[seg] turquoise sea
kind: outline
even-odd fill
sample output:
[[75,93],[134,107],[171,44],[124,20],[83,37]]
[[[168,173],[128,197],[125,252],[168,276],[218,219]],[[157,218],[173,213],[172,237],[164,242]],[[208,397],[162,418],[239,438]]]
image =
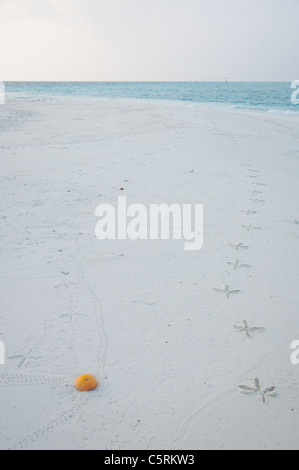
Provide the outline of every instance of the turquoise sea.
[[206,107],[222,107],[246,110],[292,113],[299,113],[299,105],[292,104],[291,97],[294,90],[291,89],[291,83],[272,83],[210,82],[8,82],[5,83],[6,97],[8,101],[13,99],[30,100],[38,99],[42,100],[99,99],[125,99],[178,101],[188,103],[198,103]]

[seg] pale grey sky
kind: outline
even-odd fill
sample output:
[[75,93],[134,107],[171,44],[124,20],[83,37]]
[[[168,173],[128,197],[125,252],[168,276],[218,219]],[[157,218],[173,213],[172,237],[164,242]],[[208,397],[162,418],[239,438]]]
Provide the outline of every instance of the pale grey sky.
[[299,78],[299,0],[0,0],[0,80],[105,80],[109,81],[128,80],[192,80],[238,80],[291,81]]

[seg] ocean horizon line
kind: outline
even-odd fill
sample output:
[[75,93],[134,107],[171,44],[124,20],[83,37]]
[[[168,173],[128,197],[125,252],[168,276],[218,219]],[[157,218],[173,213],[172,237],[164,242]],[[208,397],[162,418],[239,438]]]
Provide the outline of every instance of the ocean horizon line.
[[126,83],[140,83],[144,84],[153,83],[161,84],[166,83],[180,83],[184,84],[205,83],[217,83],[221,84],[225,83],[250,84],[287,84],[292,83],[295,79],[290,79],[289,81],[269,80],[268,81],[262,80],[230,80],[223,80],[3,80],[4,83],[14,84],[15,83],[66,83],[64,84],[71,83],[71,84],[78,83],[82,84],[87,83],[87,84],[96,83],[104,84],[109,83],[117,83],[121,84]]

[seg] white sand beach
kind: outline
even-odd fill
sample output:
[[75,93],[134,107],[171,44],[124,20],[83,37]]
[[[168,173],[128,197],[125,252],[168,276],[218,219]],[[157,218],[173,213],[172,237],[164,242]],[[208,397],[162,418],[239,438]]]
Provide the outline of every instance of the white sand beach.
[[[0,338],[6,349],[6,364],[0,366],[0,449],[7,449],[293,449],[299,449],[299,366],[291,363],[291,343],[298,339],[299,291],[298,287],[299,209],[299,117],[276,114],[203,109],[196,105],[139,101],[74,101],[10,102],[0,108],[1,289]],[[141,241],[119,240],[100,241],[95,237],[96,207],[102,203],[117,204],[118,196],[127,196],[129,203],[204,204],[204,245],[201,251],[185,251],[182,241]],[[82,373],[95,374],[101,385],[91,393],[78,393],[73,386],[74,380]],[[252,394],[244,394],[239,386],[252,387]]]

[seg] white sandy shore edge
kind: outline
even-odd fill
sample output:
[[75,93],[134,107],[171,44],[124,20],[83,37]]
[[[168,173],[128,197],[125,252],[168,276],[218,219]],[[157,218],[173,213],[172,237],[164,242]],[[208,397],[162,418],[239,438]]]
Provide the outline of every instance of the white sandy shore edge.
[[[14,103],[0,107],[1,207],[1,293],[0,338],[6,345],[6,366],[0,366],[0,449],[298,449],[299,413],[299,368],[290,363],[291,342],[298,339],[299,226],[292,222],[299,217],[299,147],[298,120],[274,115],[209,111],[181,105],[139,102],[115,102],[94,103]],[[119,195],[127,195],[129,203],[199,203],[205,206],[205,247],[199,252],[184,252],[182,242],[128,241],[99,242],[95,237],[95,208],[102,202],[115,204]],[[276,386],[277,394],[264,406],[256,396],[240,394],[237,385],[246,384],[258,376],[264,387]],[[101,388],[89,394],[80,394],[71,387],[75,378],[86,371],[101,377]],[[249,339],[232,327],[243,320],[267,330]],[[227,285],[241,292],[228,299],[212,290]],[[236,260],[251,266],[234,270],[228,263]],[[250,248],[236,250],[231,245],[240,243]],[[260,230],[247,230],[252,225]]]

